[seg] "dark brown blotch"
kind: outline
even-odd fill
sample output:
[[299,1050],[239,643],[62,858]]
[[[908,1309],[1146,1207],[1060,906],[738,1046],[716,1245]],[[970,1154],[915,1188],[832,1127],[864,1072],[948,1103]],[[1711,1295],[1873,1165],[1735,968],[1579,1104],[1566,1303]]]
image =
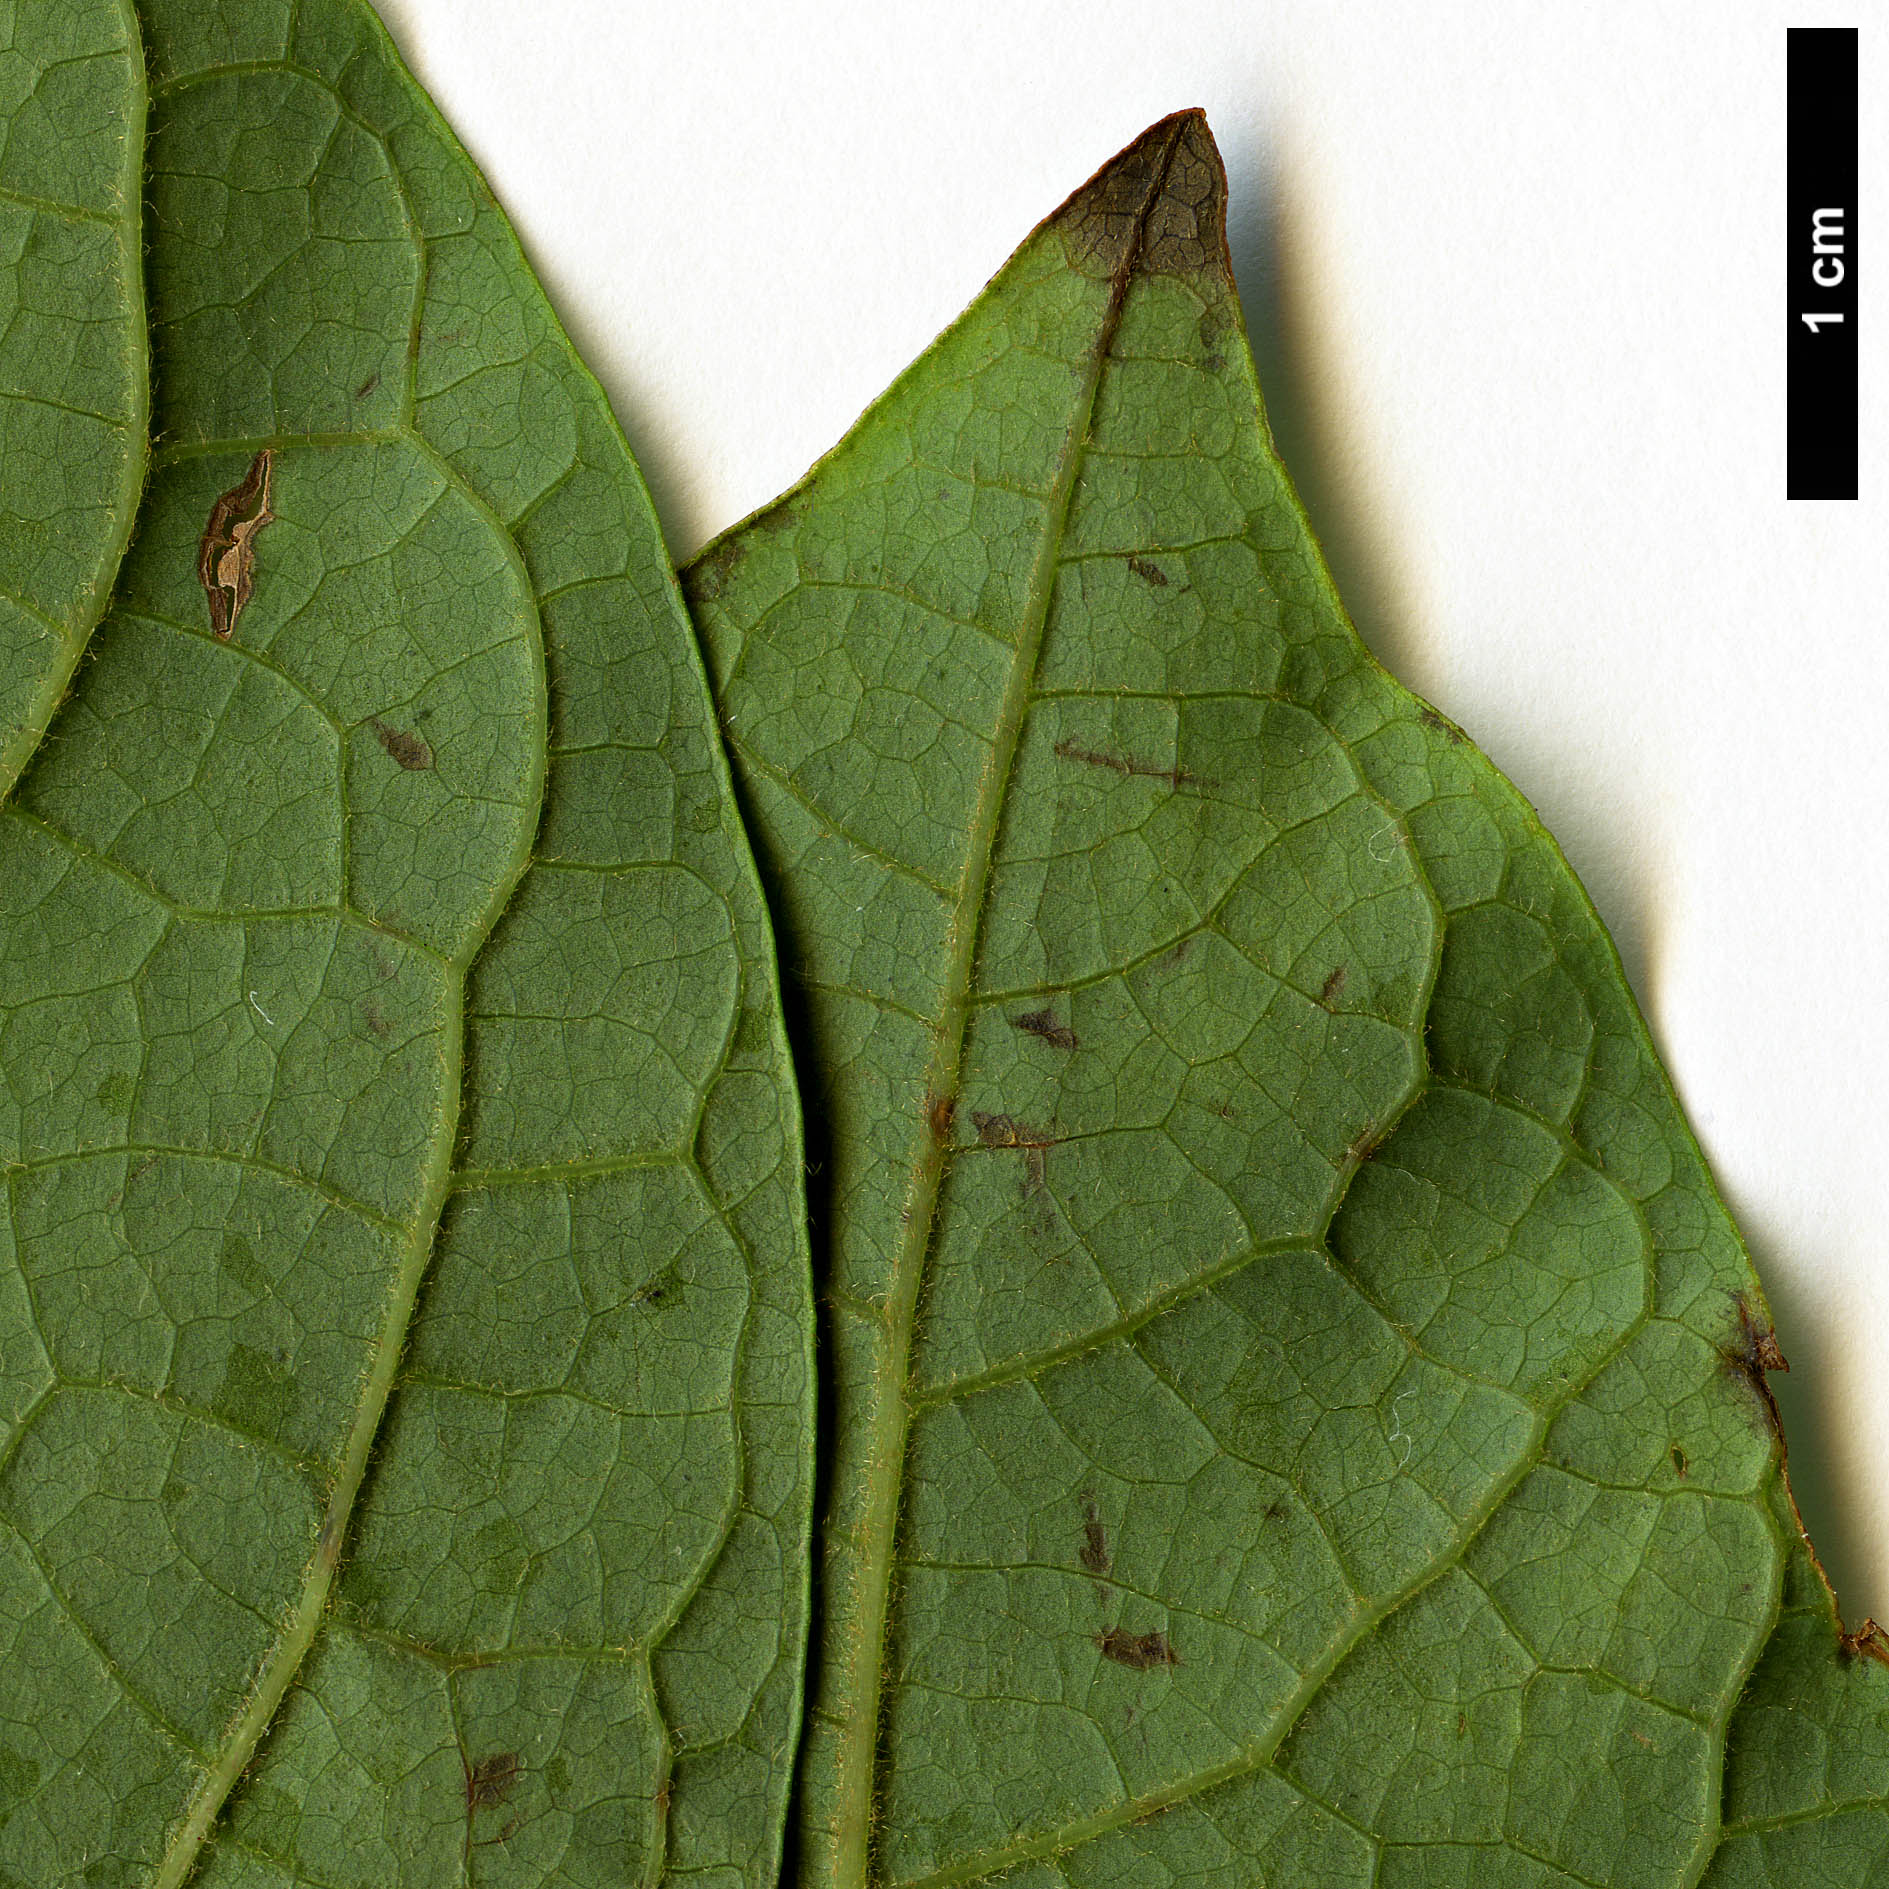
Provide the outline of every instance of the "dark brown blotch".
[[1869,1657],[1889,1665],[1889,1636],[1872,1618],[1866,1617],[1856,1629],[1839,1633],[1839,1655],[1847,1661],[1862,1657]]
[[465,1791],[468,1816],[482,1809],[496,1808],[508,1801],[523,1770],[516,1750],[490,1754],[475,1763],[465,1763]]
[[1459,727],[1425,703],[1419,707],[1419,719],[1422,725],[1442,734],[1454,744],[1461,744],[1468,738]]
[[1137,759],[1088,748],[1066,738],[1055,743],[1053,752],[1060,758],[1110,770],[1126,777],[1145,777],[1164,781],[1177,790],[1184,786],[1197,784],[1194,776],[1183,768],[1164,768]]
[[1048,221],[1063,237],[1071,267],[1093,277],[1121,279],[1135,258],[1144,222],[1161,187],[1180,121],[1178,117],[1161,120],[1113,158],[1065,201]]
[[434,751],[424,738],[413,732],[395,728],[377,718],[372,718],[370,724],[382,747],[404,770],[413,771],[428,769],[434,767]]
[[980,1148],[988,1150],[1014,1150],[1024,1154],[1026,1196],[1041,1189],[1045,1179],[1045,1158],[1047,1150],[1057,1145],[1060,1138],[1043,1129],[1025,1123],[1006,1113],[974,1111],[972,1117]]
[[1781,1414],[1767,1381],[1767,1372],[1789,1370],[1772,1326],[1755,1312],[1748,1295],[1741,1292],[1734,1299],[1736,1322],[1732,1341],[1720,1351],[1729,1369],[1750,1388],[1758,1402],[1762,1421],[1782,1448],[1783,1441]]
[[1009,1018],[1013,1028],[1033,1036],[1060,1050],[1073,1051],[1078,1048],[1078,1037],[1071,1027],[1058,1021],[1051,1010],[1046,1006],[1041,1009]]
[[1231,275],[1225,236],[1226,182],[1221,160],[1203,113],[1181,113],[1159,191],[1145,218],[1138,266],[1146,271],[1196,277],[1214,274],[1231,289]]
[[797,526],[805,512],[805,500],[798,496],[790,495],[777,501],[749,521],[750,528],[776,535],[786,532]]
[[1328,1009],[1342,992],[1347,980],[1347,969],[1341,965],[1332,970],[1322,985],[1318,1001]]
[[988,1149],[1046,1148],[1056,1144],[1046,1132],[1022,1123],[1007,1113],[973,1111],[972,1119],[981,1147]]
[[1138,1671],[1145,1671],[1158,1666],[1172,1667],[1181,1663],[1165,1633],[1160,1631],[1137,1634],[1116,1626],[1094,1636],[1094,1643],[1103,1656],[1114,1662]]
[[932,1093],[927,1097],[925,1114],[927,1123],[932,1139],[941,1145],[949,1141],[955,1122],[957,1103],[956,1096]]
[[1170,581],[1160,567],[1139,556],[1131,555],[1126,560],[1128,570],[1151,586],[1167,588]]
[[275,518],[270,507],[273,449],[265,448],[255,454],[243,479],[215,500],[199,544],[198,575],[207,600],[213,633],[219,640],[229,640],[254,591],[254,540]]
[[686,596],[691,603],[711,603],[719,599],[744,555],[746,546],[743,534],[736,533],[712,546],[681,572],[680,582]]
[[1081,1565],[1091,1574],[1099,1578],[1106,1577],[1111,1570],[1112,1564],[1105,1525],[1101,1521],[1098,1507],[1094,1495],[1085,1495],[1083,1499],[1084,1523],[1084,1542],[1079,1554]]

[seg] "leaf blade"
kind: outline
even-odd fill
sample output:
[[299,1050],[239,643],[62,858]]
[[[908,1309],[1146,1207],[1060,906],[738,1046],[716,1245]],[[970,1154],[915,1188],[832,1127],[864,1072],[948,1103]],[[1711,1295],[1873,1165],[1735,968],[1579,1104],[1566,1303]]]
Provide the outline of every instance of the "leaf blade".
[[[985,645],[1013,593],[1022,502],[1002,460],[1068,437],[1067,409],[1001,363],[1007,334],[1053,353],[1056,295],[1079,297],[1080,253],[1045,258],[1054,218],[804,484],[706,552],[687,578],[809,1029],[802,1076],[833,1123],[833,1222],[823,1266],[841,1427],[801,1838],[808,1881],[954,1884],[1031,1862],[1069,1883],[1269,1864],[1363,1882],[1502,1868],[1521,1880],[1691,1881],[1716,1842],[1718,1740],[1769,1626],[1784,1538],[1763,1499],[1777,1463],[1762,1383],[1763,1304],[1591,909],[1534,816],[1458,733],[1384,677],[1356,643],[1265,434],[1218,227],[1218,163],[1198,119],[1181,121],[1204,215],[1158,202],[1146,224],[1180,266],[1133,272],[1097,385],[999,863],[979,917],[979,1009],[961,1094],[922,1081],[927,979],[955,919],[926,923],[924,899],[950,896],[967,779],[929,681],[972,728],[992,726]],[[1256,777],[1282,793],[1320,745],[1356,777],[1355,816],[1296,849],[1241,808],[1249,854],[1218,879],[1203,809]],[[1370,1095],[1283,1035],[1240,1072],[1237,1054],[1282,1002],[1304,1003],[1303,1040],[1354,1014]],[[898,1527],[862,1528],[861,1467],[892,1438],[888,1399],[912,1405],[898,1453]],[[943,1212],[884,1184],[940,1121],[950,1140]],[[1232,962],[1176,1001],[1156,987],[1206,941],[1270,981],[1240,991]],[[1286,1132],[1231,1153],[1227,1117],[1264,1120],[1267,1084],[1293,1099]],[[884,1318],[892,1251],[923,1253],[911,1318]],[[1727,1564],[1744,1572],[1695,1619],[1666,1597]],[[1589,1630],[1570,1634],[1537,1567],[1565,1568]],[[912,1348],[888,1373],[854,1329],[875,1323]],[[1440,1694],[1427,1702],[1398,1678],[1427,1652]],[[851,1663],[877,1631],[889,1649],[882,1678]],[[880,1559],[874,1583],[847,1581],[861,1539]],[[901,685],[919,701],[902,721],[872,695]],[[998,1159],[1020,1170],[1006,1201],[986,1177]],[[1189,1506],[1190,1478],[1217,1478],[1215,1505]],[[1627,1545],[1581,1560],[1593,1533]]]
[[11,70],[0,120],[0,294],[9,312],[8,337],[0,352],[0,566],[0,796],[4,796],[37,746],[103,609],[131,530],[145,467],[148,390],[141,253],[141,159],[145,98],[142,46],[128,4],[95,0],[60,10],[22,10],[8,21]]
[[[600,392],[575,360],[479,177],[399,65],[368,10],[340,4],[146,11],[162,106],[152,142],[161,413],[171,434],[108,632],[67,716],[73,734],[27,782],[28,812],[79,827],[109,887],[170,893],[185,932],[220,907],[253,937],[223,1015],[306,1043],[304,1075],[280,1084],[201,1040],[132,1059],[133,1117],[156,1085],[245,1177],[271,1173],[350,1219],[347,1236],[236,1214],[233,1250],[173,1251],[160,1274],[171,1298],[237,1293],[219,1396],[273,1450],[275,1511],[224,1516],[249,1633],[204,1656],[213,1681],[183,1767],[134,1794],[138,1762],[110,1765],[127,1803],[0,1834],[28,1876],[52,1871],[36,1840],[147,1864],[161,1881],[455,1880],[497,1841],[532,1880],[655,1880],[688,1867],[772,1877],[799,1699],[811,1394],[797,1120],[765,925],[685,623],[645,492]],[[260,448],[275,453],[274,521],[254,535],[255,591],[226,645],[209,633],[194,546],[211,502]],[[304,1002],[266,938],[335,908],[359,912],[360,974]],[[481,555],[502,570],[544,676],[494,673],[494,611],[468,594]],[[179,1665],[175,1624],[105,1655],[122,1679]],[[396,934],[432,976],[430,1037],[402,1004]],[[164,1555],[132,1543],[121,1612],[150,1608]],[[550,788],[505,808],[480,769],[524,766]],[[553,1493],[574,1465],[610,1474],[588,1511]],[[144,1366],[185,1413],[207,1392],[160,1357]],[[185,1203],[205,1191],[176,1161],[137,1180]],[[62,1223],[46,1214],[27,1248],[58,1261]],[[484,1584],[525,1558],[509,1615]],[[406,1075],[348,1086],[350,1055]],[[637,1046],[645,1081],[598,1080]],[[528,1117],[557,1131],[520,1142],[503,1124]],[[171,980],[185,1002],[204,973],[185,962]],[[420,467],[443,496],[402,499]]]

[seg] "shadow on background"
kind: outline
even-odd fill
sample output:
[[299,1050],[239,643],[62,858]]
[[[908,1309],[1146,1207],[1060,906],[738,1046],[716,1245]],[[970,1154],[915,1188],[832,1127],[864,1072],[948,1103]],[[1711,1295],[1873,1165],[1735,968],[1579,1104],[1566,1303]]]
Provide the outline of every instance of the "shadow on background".
[[1325,340],[1310,284],[1316,279],[1315,232],[1280,154],[1254,141],[1223,153],[1230,172],[1228,242],[1274,443],[1298,490],[1339,592],[1367,647],[1392,674],[1420,689],[1434,674],[1435,652],[1426,648],[1401,600],[1410,593],[1390,535],[1381,525],[1370,489],[1345,446],[1332,349]]
[[1816,1339],[1821,1321],[1814,1308],[1791,1286],[1789,1270],[1778,1261],[1776,1242],[1767,1236],[1764,1215],[1741,1202],[1730,1201],[1733,1214],[1743,1232],[1771,1308],[1780,1346],[1792,1369],[1768,1377],[1785,1429],[1792,1489],[1807,1532],[1836,1595],[1845,1626],[1852,1629],[1881,1605],[1868,1547],[1853,1520],[1844,1489],[1843,1415],[1830,1390],[1835,1378]]

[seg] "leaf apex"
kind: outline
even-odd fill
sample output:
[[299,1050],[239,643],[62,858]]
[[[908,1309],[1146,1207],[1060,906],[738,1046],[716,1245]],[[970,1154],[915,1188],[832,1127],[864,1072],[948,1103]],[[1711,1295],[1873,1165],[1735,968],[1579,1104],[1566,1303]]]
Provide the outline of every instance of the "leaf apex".
[[1067,199],[1043,226],[1061,233],[1074,265],[1091,274],[1114,276],[1130,271],[1188,274],[1210,271],[1231,276],[1225,237],[1226,176],[1204,110],[1193,106],[1157,121],[1109,161]]

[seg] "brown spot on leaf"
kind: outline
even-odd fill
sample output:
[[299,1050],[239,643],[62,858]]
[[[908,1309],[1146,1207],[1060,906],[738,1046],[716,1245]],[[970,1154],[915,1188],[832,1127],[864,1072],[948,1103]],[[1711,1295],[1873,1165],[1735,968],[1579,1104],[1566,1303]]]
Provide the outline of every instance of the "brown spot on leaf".
[[1866,1617],[1855,1630],[1839,1632],[1839,1654],[1848,1661],[1864,1655],[1889,1665],[1889,1636],[1872,1618]]
[[1322,1005],[1329,1007],[1343,991],[1347,980],[1347,969],[1341,965],[1333,969],[1322,985],[1319,1000]]
[[522,1772],[518,1753],[514,1750],[487,1755],[475,1764],[462,1759],[465,1775],[466,1810],[469,1816],[482,1809],[494,1808],[507,1802]]
[[1729,1368],[1751,1388],[1759,1403],[1763,1421],[1781,1448],[1783,1441],[1782,1423],[1776,1400],[1767,1383],[1767,1372],[1789,1370],[1771,1325],[1759,1321],[1746,1294],[1740,1292],[1735,1299],[1737,1327],[1733,1342],[1721,1351]]
[[1137,759],[1086,748],[1068,738],[1055,743],[1054,753],[1060,758],[1108,769],[1124,776],[1137,776],[1163,780],[1177,790],[1186,785],[1199,784],[1188,770],[1162,768]]
[[424,738],[415,733],[395,728],[377,718],[372,718],[369,723],[384,750],[405,770],[415,771],[433,768],[434,752]]
[[949,1140],[955,1121],[957,1102],[955,1096],[932,1094],[926,1100],[926,1119],[929,1130],[934,1141],[942,1145]]
[[1347,1162],[1360,1166],[1372,1159],[1383,1141],[1381,1131],[1374,1126],[1368,1126],[1356,1135],[1346,1149],[1344,1157]]
[[355,400],[363,400],[373,393],[380,383],[380,374],[376,372],[368,377],[355,391],[353,396]]
[[1174,1667],[1180,1662],[1165,1633],[1158,1631],[1135,1635],[1118,1625],[1094,1636],[1094,1642],[1104,1657],[1139,1672],[1158,1666]]
[[1426,727],[1443,734],[1454,744],[1460,745],[1468,738],[1459,727],[1425,703],[1419,707],[1419,721]]
[[1090,1573],[1099,1578],[1108,1576],[1112,1565],[1106,1532],[1093,1494],[1083,1497],[1084,1521],[1084,1543],[1079,1556],[1082,1566]]
[[1163,571],[1155,564],[1138,556],[1130,555],[1126,561],[1128,570],[1150,585],[1163,588],[1168,587],[1169,580]]
[[1683,1448],[1676,1442],[1671,1446],[1670,1459],[1676,1476],[1682,1480],[1687,1479],[1689,1472],[1689,1460]]
[[725,538],[709,548],[681,573],[681,581],[685,594],[691,602],[713,602],[719,599],[745,552],[745,539],[738,533]]
[[384,1039],[390,1035],[392,1027],[376,1002],[370,999],[364,1002],[362,1008],[362,1017],[368,1028],[377,1038]]
[[1073,1051],[1078,1047],[1078,1038],[1072,1028],[1057,1021],[1052,1011],[1047,1006],[1039,1010],[1022,1014],[1009,1019],[1012,1027],[1037,1038],[1060,1050]]
[[1045,1184],[1045,1151],[1057,1145],[1059,1138],[1042,1129],[1020,1122],[1009,1114],[974,1111],[972,1118],[981,1148],[992,1150],[1020,1150],[1025,1156],[1025,1194],[1035,1192]]
[[206,595],[213,633],[219,640],[229,640],[254,590],[254,540],[275,518],[270,508],[273,450],[265,447],[255,455],[242,481],[219,496],[213,506],[199,545],[198,576]]

